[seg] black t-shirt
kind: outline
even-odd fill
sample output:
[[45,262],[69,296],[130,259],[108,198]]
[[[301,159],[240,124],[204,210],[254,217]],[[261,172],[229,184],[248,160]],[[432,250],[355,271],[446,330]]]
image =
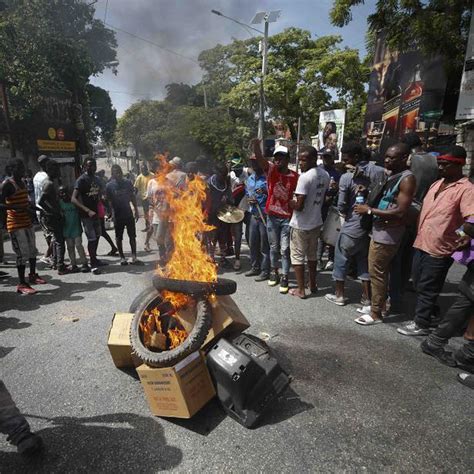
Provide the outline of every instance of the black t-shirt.
[[[85,173],[84,172],[77,180],[75,184],[75,189],[79,190],[80,197],[83,204],[85,206],[93,212],[97,213],[97,208],[100,197],[103,191],[103,183],[101,179],[94,175],[92,177]],[[82,217],[87,217],[87,213],[86,213],[79,209],[79,212]]]
[[115,220],[124,220],[134,217],[130,205],[130,203],[134,195],[134,188],[131,182],[125,179],[117,180],[113,179],[106,185],[106,192],[107,198],[112,204]]
[[48,177],[44,182],[43,186],[43,190],[40,198],[39,203],[43,210],[42,213],[51,224],[59,223],[62,219],[58,193],[58,189],[55,183]]

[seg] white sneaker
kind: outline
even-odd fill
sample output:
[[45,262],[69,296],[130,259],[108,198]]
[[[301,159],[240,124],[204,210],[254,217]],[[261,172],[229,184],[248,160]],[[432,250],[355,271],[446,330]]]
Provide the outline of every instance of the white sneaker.
[[327,271],[332,271],[334,268],[334,262],[329,260],[326,264],[325,269]]
[[362,308],[357,308],[357,312],[361,314],[371,314],[371,306],[369,305],[365,306],[362,306]]

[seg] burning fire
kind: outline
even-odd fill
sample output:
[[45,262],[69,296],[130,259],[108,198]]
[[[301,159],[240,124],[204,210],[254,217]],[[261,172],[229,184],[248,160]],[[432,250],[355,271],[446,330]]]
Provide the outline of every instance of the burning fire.
[[[188,181],[184,189],[176,189],[165,176],[174,168],[160,156],[160,168],[155,177],[164,195],[164,201],[167,205],[167,210],[165,214],[170,220],[170,231],[174,247],[165,269],[158,267],[157,272],[161,275],[168,278],[207,282],[217,281],[217,269],[215,264],[205,251],[199,236],[213,229],[213,227],[206,224],[203,206],[206,199],[206,183],[197,175],[193,180]],[[182,294],[167,292],[163,292],[163,297],[167,299],[178,309],[189,304],[190,298]]]
[[[173,349],[178,346],[188,337],[188,333],[182,326],[177,319],[168,313],[161,314],[159,308],[155,306],[152,310],[144,312],[140,325],[144,345],[150,349],[160,351]],[[168,329],[164,328],[168,325]]]
[[[167,278],[206,282],[217,282],[217,268],[215,264],[205,251],[200,236],[214,228],[205,223],[204,205],[206,198],[206,184],[198,175],[192,180],[187,182],[184,189],[177,189],[167,178],[167,174],[173,170],[172,166],[161,156],[157,156],[160,167],[154,178],[162,194],[165,205],[161,217],[170,221],[169,229],[173,244],[173,249],[165,268],[157,267],[157,274]],[[172,305],[168,311],[161,312],[163,302],[150,310],[144,311],[140,325],[143,343],[148,349],[160,351],[170,350],[180,345],[189,335],[178,319],[172,315],[180,309],[195,304],[194,300],[187,295],[168,291],[161,291],[161,297]]]

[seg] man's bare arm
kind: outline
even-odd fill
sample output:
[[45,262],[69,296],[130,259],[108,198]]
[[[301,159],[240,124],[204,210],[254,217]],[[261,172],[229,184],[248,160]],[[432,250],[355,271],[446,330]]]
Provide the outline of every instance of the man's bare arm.
[[262,153],[261,146],[261,141],[258,139],[253,139],[252,142],[252,146],[257,162],[262,169],[266,172],[267,172],[269,168],[269,164],[268,160],[266,160]]

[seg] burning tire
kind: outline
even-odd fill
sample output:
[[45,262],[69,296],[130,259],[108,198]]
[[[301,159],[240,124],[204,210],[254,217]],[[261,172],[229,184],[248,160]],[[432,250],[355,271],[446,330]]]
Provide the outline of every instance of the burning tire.
[[212,319],[212,312],[210,304],[206,298],[197,300],[197,312],[195,324],[185,340],[173,349],[160,352],[155,352],[148,349],[142,341],[140,325],[145,311],[153,304],[157,301],[162,301],[155,289],[142,292],[144,301],[137,308],[131,325],[130,334],[131,347],[138,358],[148,365],[154,367],[168,367],[175,364],[191,353],[197,350],[201,347],[207,336],[211,327]]
[[215,294],[219,296],[229,295],[235,293],[237,288],[236,282],[232,280],[218,277],[217,282],[201,282],[167,278],[156,275],[153,278],[153,285],[158,291],[167,290],[173,292],[189,294],[195,297],[206,296],[211,294]]
[[132,302],[129,308],[129,313],[135,313],[136,311],[143,301],[150,301],[150,297],[157,297],[159,296],[159,292],[153,287],[148,287],[139,293],[136,297]]

